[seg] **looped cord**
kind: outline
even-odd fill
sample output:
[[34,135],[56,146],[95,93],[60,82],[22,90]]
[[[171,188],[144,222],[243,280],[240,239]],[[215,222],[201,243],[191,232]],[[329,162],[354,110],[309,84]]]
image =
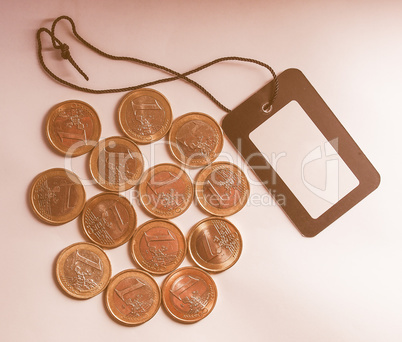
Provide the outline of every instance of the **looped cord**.
[[[104,52],[92,45],[78,34],[74,21],[69,16],[60,16],[54,20],[51,30],[42,27],[37,32],[37,49],[39,61],[42,67],[48,75],[65,86],[88,93],[99,94],[122,92],[134,90],[162,83],[181,79],[196,87],[220,108],[229,113],[231,110],[218,101],[214,96],[198,83],[187,77],[192,74],[198,72],[215,64],[225,61],[239,61],[257,64],[269,70],[273,77],[275,85],[272,93],[270,97],[267,96],[267,103],[264,104],[264,107],[269,108],[274,102],[277,96],[279,85],[277,77],[274,71],[269,65],[254,59],[232,56],[219,58],[184,73],[180,73],[161,65],[132,57],[116,56]],[[45,64],[42,52],[42,46],[41,35],[43,31],[50,36],[54,48],[60,50],[62,58],[68,60],[81,75],[88,81],[90,79],[77,64],[73,59],[68,45],[60,41],[55,35],[55,30],[57,23],[62,20],[66,20],[70,22],[73,34],[81,43],[93,51],[104,57],[114,60],[127,61],[153,68],[161,70],[173,76],[133,86],[121,88],[103,89],[98,90],[82,87],[64,80],[53,73]]]

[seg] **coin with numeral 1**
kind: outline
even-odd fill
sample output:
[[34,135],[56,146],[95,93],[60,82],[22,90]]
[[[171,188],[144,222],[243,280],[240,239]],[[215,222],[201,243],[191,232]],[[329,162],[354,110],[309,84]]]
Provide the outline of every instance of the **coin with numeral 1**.
[[220,126],[213,118],[206,114],[202,113],[193,112],[181,116],[174,120],[169,135],[169,143],[170,149],[174,157],[180,162],[190,167],[202,167],[208,165],[216,159],[222,150],[223,146],[223,134]]
[[205,168],[200,172],[195,181],[195,192],[197,200],[201,207],[209,213],[216,216],[229,216],[241,210],[247,202],[250,192],[249,184],[245,175],[239,167],[229,162],[215,162]]
[[43,172],[36,176],[33,181],[30,193],[30,200],[34,213],[42,220],[47,223],[56,225],[65,223],[70,221],[77,217],[81,212],[85,204],[85,190],[79,178],[73,172],[60,168],[55,168]]
[[158,164],[148,169],[144,174],[139,185],[140,202],[149,213],[159,218],[171,219],[178,216],[185,212],[191,204],[193,200],[193,185],[191,180],[185,170],[174,164]]
[[170,105],[166,98],[160,93],[152,89],[143,88],[131,92],[126,95],[121,102],[118,109],[119,124],[126,135],[137,143],[142,144],[147,144],[160,139],[167,134],[171,126],[172,120],[172,113]]
[[183,323],[194,323],[201,320],[211,313],[217,301],[217,289],[215,283],[212,278],[207,272],[195,267],[183,267],[171,273],[165,280],[162,285],[162,302],[169,315],[176,320]]
[[111,276],[111,264],[105,252],[99,247],[90,243],[76,243],[64,249],[60,254],[56,263],[56,277],[59,284],[64,291],[69,295],[75,298],[82,299],[87,299],[95,296],[104,290],[108,284]]
[[72,157],[81,155],[88,152],[93,149],[100,137],[101,131],[101,124],[98,116],[95,110],[87,103],[77,100],[69,100],[55,105],[49,112],[46,122],[46,135],[51,145],[59,152],[63,154],[67,154]]
[[116,136],[107,138],[99,142],[92,151],[90,157],[90,172],[97,183],[106,190],[120,192],[125,191],[133,187],[139,180],[143,171],[143,157],[137,145],[131,139]]
[[88,200],[82,212],[81,220],[83,231],[90,240],[100,246],[106,248],[115,248],[127,242],[133,235],[136,224],[136,214],[133,207],[127,198],[114,193],[101,193]]
[[161,293],[158,285],[152,276],[141,270],[130,269],[121,272],[116,275],[110,280],[105,297],[107,308],[112,317],[120,323],[131,326],[141,324],[151,319],[157,312],[160,306],[161,300]]
[[241,254],[242,248],[242,241],[240,233],[236,227],[230,222],[223,218],[213,217],[209,217],[197,223],[190,231],[188,237],[188,248],[190,256],[197,265],[207,271],[212,272],[220,272],[226,270],[234,265],[238,260]]
[[156,275],[161,275],[169,273],[178,267],[184,259],[186,254],[186,240],[180,229],[170,221],[158,219],[154,219],[147,222],[137,228],[131,242],[131,253],[133,258],[140,267],[149,272]]

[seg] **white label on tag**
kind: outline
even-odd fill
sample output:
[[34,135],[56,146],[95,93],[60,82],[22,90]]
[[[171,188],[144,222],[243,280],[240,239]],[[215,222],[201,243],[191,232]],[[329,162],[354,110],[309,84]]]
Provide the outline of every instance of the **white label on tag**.
[[[342,159],[337,152],[338,143],[337,139],[329,143],[312,121],[296,101],[292,101],[249,134],[250,138],[310,215],[314,219],[320,216],[351,191],[359,185],[359,181]],[[277,180],[271,179],[271,184]]]

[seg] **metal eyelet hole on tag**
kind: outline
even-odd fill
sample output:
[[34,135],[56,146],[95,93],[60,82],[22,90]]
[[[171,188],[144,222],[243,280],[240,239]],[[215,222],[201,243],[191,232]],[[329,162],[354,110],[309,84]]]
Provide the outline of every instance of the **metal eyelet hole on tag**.
[[272,110],[273,107],[272,104],[270,106],[269,103],[265,103],[262,107],[262,111],[267,114],[269,114]]

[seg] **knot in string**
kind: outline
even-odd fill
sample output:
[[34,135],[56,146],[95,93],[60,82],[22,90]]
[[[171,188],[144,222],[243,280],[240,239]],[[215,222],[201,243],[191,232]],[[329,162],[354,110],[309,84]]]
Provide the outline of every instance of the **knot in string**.
[[[98,94],[122,92],[134,90],[166,82],[174,81],[178,79],[181,79],[196,87],[220,108],[229,113],[231,110],[218,101],[214,96],[198,83],[187,77],[188,76],[223,61],[238,61],[252,63],[259,65],[267,69],[273,77],[275,86],[272,94],[267,94],[267,101],[262,108],[270,108],[276,99],[279,87],[277,77],[273,69],[268,65],[260,61],[254,59],[232,56],[219,58],[184,73],[180,73],[162,65],[138,59],[133,57],[115,56],[102,51],[91,44],[78,34],[74,21],[69,16],[60,16],[54,20],[51,30],[44,28],[40,28],[37,32],[36,39],[37,37],[38,55],[39,61],[42,67],[49,76],[64,85],[84,92]],[[99,89],[101,90],[87,88],[68,82],[54,74],[46,65],[42,53],[41,33],[44,32],[48,34],[52,40],[52,44],[55,49],[60,49],[62,58],[69,61],[80,74],[88,81],[88,77],[72,58],[68,45],[60,41],[55,34],[55,30],[57,23],[62,20],[67,20],[71,25],[72,31],[76,39],[91,50],[102,56],[112,60],[128,61],[163,71],[172,76],[141,84],[128,87],[111,89]]]
[[61,51],[61,56],[63,59],[67,59],[67,60],[71,57],[69,49],[69,46],[68,45],[63,43],[60,47]]

